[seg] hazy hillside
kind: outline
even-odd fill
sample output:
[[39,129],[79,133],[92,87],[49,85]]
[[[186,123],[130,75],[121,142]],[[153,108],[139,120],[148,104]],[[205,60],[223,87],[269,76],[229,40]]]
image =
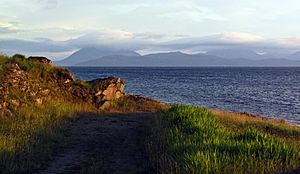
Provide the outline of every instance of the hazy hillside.
[[82,64],[77,64],[77,66],[184,66],[217,65],[221,65],[225,64],[227,60],[215,56],[199,54],[197,55],[192,55],[186,54],[179,52],[171,52],[169,53],[163,53],[153,54],[142,56],[107,56],[100,58],[96,60],[93,60],[81,63]]
[[179,52],[172,52],[168,53],[163,53],[153,54],[142,56],[120,56],[116,55],[112,56],[105,56],[101,58],[80,63],[75,66],[300,66],[300,61],[291,60],[285,59],[264,59],[260,60],[240,59],[236,58],[232,59],[227,59],[212,55],[202,54],[198,54],[192,55],[186,54]]
[[150,54],[142,56],[134,51],[128,50],[115,49],[107,47],[87,47],[79,50],[63,60],[55,62],[56,65],[63,66],[300,66],[300,51],[293,54],[283,56],[281,53],[274,57],[271,53],[261,54],[250,49],[227,49],[211,50],[204,54],[187,54],[177,51],[178,52],[173,52]]
[[117,55],[135,56],[139,56],[139,54],[133,51],[127,50],[121,50],[103,47],[86,47],[88,48],[83,48],[76,52],[71,55],[65,59],[60,61],[55,62],[55,64],[65,66],[69,66],[79,64],[82,62],[88,61],[100,58],[104,56]]
[[228,59],[242,59],[259,60],[265,58],[269,55],[263,55],[259,54],[256,52],[250,49],[221,49],[219,50],[212,50],[207,52],[207,54],[212,55],[213,55]]
[[290,58],[288,59],[299,60],[300,60],[300,51],[296,52],[288,57]]

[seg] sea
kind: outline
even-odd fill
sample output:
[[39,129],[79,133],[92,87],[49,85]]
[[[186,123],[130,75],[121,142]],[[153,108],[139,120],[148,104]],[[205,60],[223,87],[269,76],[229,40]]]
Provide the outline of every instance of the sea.
[[174,103],[187,104],[204,107],[221,109],[229,111],[245,112],[272,118],[284,119],[292,123],[300,125],[300,67],[68,67],[69,70],[74,73],[76,77],[85,80],[91,80],[97,78],[103,78],[111,76],[119,77],[125,81],[126,85],[125,92],[157,99],[170,104]]

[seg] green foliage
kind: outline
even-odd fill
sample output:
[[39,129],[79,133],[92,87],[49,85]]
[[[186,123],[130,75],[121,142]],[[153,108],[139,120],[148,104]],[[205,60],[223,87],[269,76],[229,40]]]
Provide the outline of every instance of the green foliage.
[[59,146],[58,141],[62,142],[63,132],[71,120],[75,118],[77,112],[89,109],[85,105],[75,104],[65,101],[54,101],[44,104],[46,105],[38,106],[34,105],[22,108],[19,110],[17,115],[13,118],[5,118],[0,116],[0,173],[29,173],[34,169],[39,167],[45,161],[51,159],[55,148]]
[[153,157],[154,161],[158,161],[159,169],[161,173],[276,173],[287,172],[299,167],[300,155],[300,147],[296,145],[275,137],[271,136],[267,133],[259,131],[253,127],[240,132],[235,132],[229,131],[215,119],[213,115],[206,109],[191,106],[175,105],[168,111],[163,113],[163,116],[158,120],[154,135],[152,138],[157,140],[151,143],[152,154],[160,154]]

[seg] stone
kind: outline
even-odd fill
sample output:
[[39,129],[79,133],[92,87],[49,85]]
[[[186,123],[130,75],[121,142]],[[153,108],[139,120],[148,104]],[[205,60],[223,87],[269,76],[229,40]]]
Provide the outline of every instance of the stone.
[[122,92],[118,90],[119,91],[116,91],[115,95],[115,99],[118,99],[124,96],[125,94]]
[[37,98],[36,100],[36,104],[41,105],[43,104],[43,99],[41,98]]
[[66,84],[67,84],[71,82],[71,81],[72,80],[68,79],[63,83]]
[[11,104],[15,105],[17,108],[20,104],[19,101],[15,100],[11,100]]
[[41,92],[42,95],[44,96],[48,96],[50,94],[50,90],[48,89],[43,89]]
[[29,60],[36,61],[44,64],[51,65],[52,65],[52,61],[49,59],[45,57],[39,56],[31,56],[27,59]]
[[101,110],[108,111],[111,105],[111,101],[104,101],[99,108]]
[[94,92],[94,96],[101,97],[102,100],[105,101],[109,101],[117,99],[123,96],[124,96],[123,90],[124,90],[125,85],[124,81],[119,78],[113,77],[107,77],[109,78],[101,79],[97,79],[87,82],[91,85]]
[[2,109],[1,111],[0,109],[0,114],[4,116],[5,117],[6,117],[10,118],[14,116],[14,114],[8,109]]
[[100,91],[99,91],[94,95],[97,96],[101,96],[103,92],[101,89]]

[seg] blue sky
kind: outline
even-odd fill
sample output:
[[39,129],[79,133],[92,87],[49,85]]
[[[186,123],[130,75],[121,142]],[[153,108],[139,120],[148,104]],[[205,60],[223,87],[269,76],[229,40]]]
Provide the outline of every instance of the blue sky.
[[[257,42],[266,44],[297,48],[300,47],[300,0],[262,0],[258,1],[248,0],[0,0],[0,51],[11,53],[16,51],[31,54],[46,54],[56,58],[60,58],[88,44],[103,44],[107,43],[120,44],[130,42],[132,46],[143,43],[158,43],[186,38],[200,38],[210,42],[218,42],[222,41],[242,43]],[[39,43],[40,48],[34,48]],[[20,49],[13,49],[14,45]]]

